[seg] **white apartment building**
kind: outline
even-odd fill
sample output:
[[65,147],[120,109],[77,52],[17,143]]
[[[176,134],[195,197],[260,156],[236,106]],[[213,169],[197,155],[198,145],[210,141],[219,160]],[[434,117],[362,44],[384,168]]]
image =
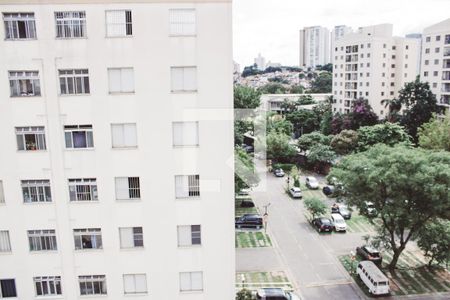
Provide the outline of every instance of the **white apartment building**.
[[[331,49],[334,49],[336,41],[338,40],[345,35],[349,33],[353,32],[353,30],[351,27],[344,25],[337,25],[339,26],[335,26],[331,34]],[[331,61],[333,64],[334,60],[334,56],[331,56]]]
[[423,35],[422,46],[421,76],[421,80],[429,82],[431,90],[436,96],[438,104],[442,105],[448,109],[450,106],[450,18],[446,20],[431,26],[424,29]]
[[337,40],[333,52],[334,61],[333,76],[333,93],[334,99],[333,112],[346,113],[351,112],[352,101],[361,98],[367,99],[375,112],[380,118],[384,118],[388,111],[381,102],[385,99],[391,99],[398,96],[399,90],[408,82],[414,81],[419,73],[420,40],[397,37],[392,36],[392,25],[387,24],[363,27],[355,33],[350,33]]
[[256,66],[258,70],[264,71],[266,68],[266,61],[265,57],[262,56],[260,52],[256,58],[254,58],[254,63]]
[[314,68],[319,65],[323,66],[331,62],[330,53],[330,33],[328,29],[320,26],[314,26],[312,27],[306,27],[299,32],[299,66],[301,67]]
[[233,123],[231,118],[216,119],[224,111],[231,115],[233,78],[231,20],[231,0],[138,0],[0,0],[0,61],[0,216],[0,299],[107,299],[186,300],[233,299],[235,295],[234,212],[234,176],[232,164],[233,150]]

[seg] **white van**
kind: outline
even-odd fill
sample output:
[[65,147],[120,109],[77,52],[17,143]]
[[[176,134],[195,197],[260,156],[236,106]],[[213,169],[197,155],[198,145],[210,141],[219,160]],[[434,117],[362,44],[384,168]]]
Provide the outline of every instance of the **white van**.
[[331,219],[333,223],[334,229],[336,232],[341,231],[346,232],[347,228],[347,227],[346,223],[344,219],[340,214],[334,213],[332,214],[331,215]]
[[370,261],[361,261],[358,265],[357,269],[357,273],[361,279],[368,288],[370,293],[374,295],[381,295],[390,293],[389,283],[388,279],[374,263]]

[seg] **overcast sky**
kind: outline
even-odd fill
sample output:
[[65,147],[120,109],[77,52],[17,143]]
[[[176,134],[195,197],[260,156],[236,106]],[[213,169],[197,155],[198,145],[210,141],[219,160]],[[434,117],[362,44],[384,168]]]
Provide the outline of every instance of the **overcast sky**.
[[298,32],[302,27],[319,25],[327,27],[331,30],[336,25],[346,25],[354,28],[383,23],[392,23],[394,27],[394,35],[403,36],[408,33],[421,33],[423,28],[450,18],[450,0],[233,0],[234,59],[241,65],[241,71],[245,65],[253,64],[253,59],[260,53],[265,57],[266,61],[279,62],[285,65],[298,65],[298,51],[299,47]]

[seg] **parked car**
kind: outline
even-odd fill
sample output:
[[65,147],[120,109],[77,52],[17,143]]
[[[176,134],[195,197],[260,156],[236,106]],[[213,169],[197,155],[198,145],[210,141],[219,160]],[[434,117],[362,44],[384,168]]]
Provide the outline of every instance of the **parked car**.
[[294,198],[302,198],[302,196],[301,189],[298,187],[293,187],[289,189],[289,191],[290,195]]
[[244,188],[245,189],[241,189],[238,193],[239,196],[245,196],[249,195],[250,191],[250,189]]
[[240,204],[240,207],[244,208],[248,208],[255,207],[255,206],[254,202],[250,199],[243,199]]
[[285,175],[284,171],[280,168],[279,169],[275,169],[274,171],[274,175],[277,177],[284,177]]
[[339,231],[346,232],[347,226],[345,221],[343,217],[339,214],[335,213],[336,214],[331,214],[331,219],[333,223],[334,230],[337,232]]
[[362,260],[368,260],[380,266],[381,266],[382,261],[382,257],[380,253],[376,248],[369,246],[364,246],[360,247],[356,247],[356,254],[362,258]]
[[260,288],[256,293],[256,299],[261,300],[301,300],[298,296],[291,292],[287,292],[280,288]]
[[306,177],[306,186],[310,189],[317,189],[319,188],[319,184],[316,178],[311,176],[307,176],[309,177]]
[[365,203],[365,211],[368,216],[373,217],[377,216],[378,213],[373,202],[367,201]]
[[330,219],[323,217],[318,217],[320,218],[313,219],[312,223],[318,232],[331,232],[333,229],[333,225]]
[[343,218],[347,220],[351,219],[351,216],[352,214],[346,205],[340,204],[339,205],[335,203],[331,208],[331,213],[336,213],[340,214]]
[[333,186],[328,185],[322,188],[322,192],[327,196],[332,198],[335,193],[335,187]]
[[390,293],[389,280],[384,274],[373,262],[369,261],[360,261],[357,267],[357,273],[360,278],[367,287],[370,294],[377,295],[382,295]]
[[263,218],[257,214],[244,214],[243,216],[235,218],[235,227],[238,228],[253,228],[260,229],[263,225]]

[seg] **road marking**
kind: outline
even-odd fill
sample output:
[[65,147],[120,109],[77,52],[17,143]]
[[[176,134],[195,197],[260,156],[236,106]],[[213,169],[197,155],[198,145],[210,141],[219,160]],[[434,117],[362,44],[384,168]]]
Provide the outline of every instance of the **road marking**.
[[303,287],[307,288],[318,287],[326,286],[341,285],[345,285],[352,284],[352,281],[346,280],[344,281],[331,281],[318,283],[314,283],[308,284]]

